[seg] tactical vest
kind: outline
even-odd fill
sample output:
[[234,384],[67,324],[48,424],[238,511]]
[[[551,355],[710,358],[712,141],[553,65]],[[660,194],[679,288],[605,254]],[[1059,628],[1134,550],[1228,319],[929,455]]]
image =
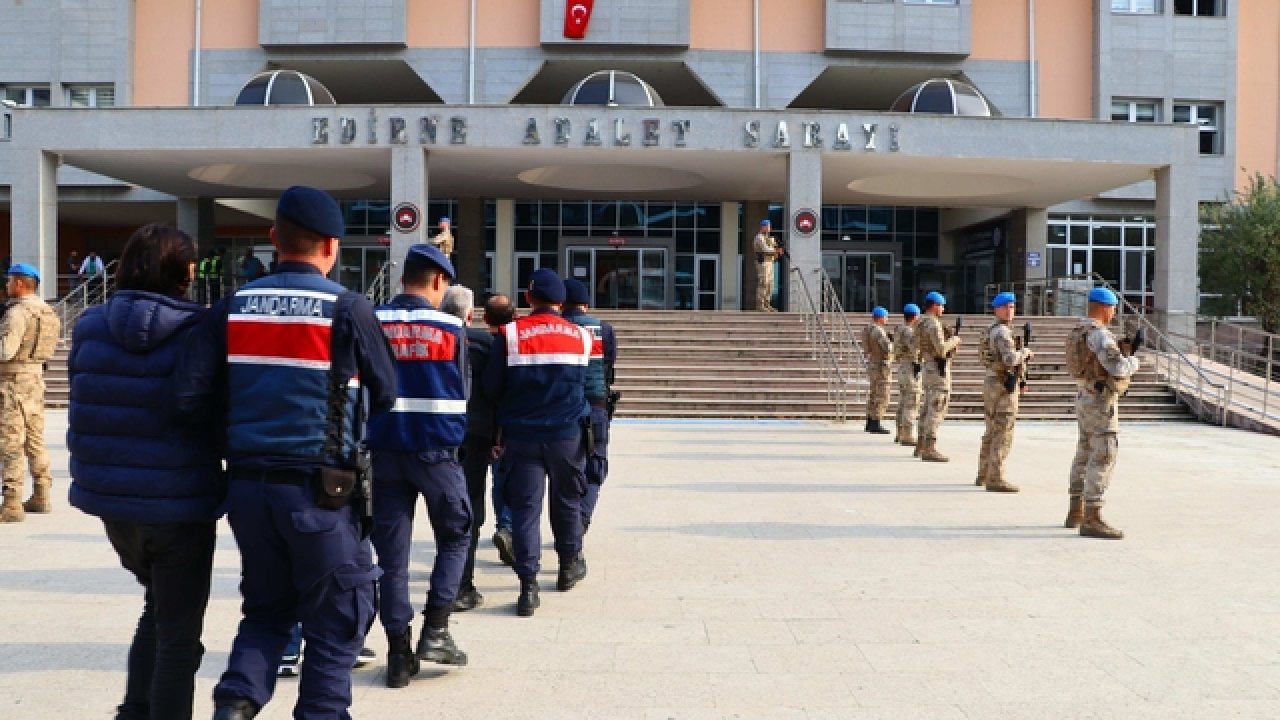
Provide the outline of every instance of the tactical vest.
[[946,328],[942,326],[941,321],[933,315],[925,314],[918,320],[915,334],[916,344],[920,357],[926,361],[931,361],[937,358],[945,357],[945,353],[939,348],[934,347],[931,339],[933,335],[935,325],[941,330],[945,338],[947,334]]
[[990,343],[991,332],[1003,323],[997,321],[989,326],[982,335],[979,344],[979,351],[981,362],[985,367],[998,373],[1003,373],[1004,367],[1002,360],[997,357]]
[[894,352],[893,357],[894,362],[917,362],[917,351],[915,347],[915,332],[912,326],[904,324],[896,329],[893,341]]
[[331,452],[345,455],[353,449],[352,428],[354,394],[343,389],[343,404],[335,405],[331,365],[332,357],[331,334],[338,296],[347,291],[342,286],[318,274],[284,273],[266,277],[232,296],[226,325],[229,398],[227,438],[229,458],[270,457],[317,461],[317,465],[328,460],[325,444],[331,421],[330,414],[342,414],[341,426],[337,428],[340,447]]
[[417,451],[458,447],[462,442],[466,429],[466,379],[457,359],[465,343],[463,322],[455,316],[429,308],[393,304],[379,306],[376,313],[396,360],[397,398],[391,411],[370,417],[368,443],[372,450]]
[[1129,388],[1130,378],[1116,378],[1111,376],[1088,345],[1088,336],[1095,328],[1102,329],[1101,325],[1094,319],[1074,327],[1069,334],[1066,343],[1066,365],[1068,373],[1079,382],[1095,388],[1101,383],[1114,392],[1122,394]]
[[586,369],[584,383],[584,391],[588,401],[603,402],[607,399],[608,391],[605,376],[603,342],[603,322],[596,317],[583,313],[578,314],[566,315],[565,319],[589,330],[593,339],[590,359]]
[[9,300],[7,313],[26,312],[27,321],[23,337],[12,359],[8,362],[0,364],[0,372],[30,371],[33,366],[41,366],[55,354],[60,335],[61,325],[56,312],[43,300],[33,297],[29,299]]
[[[505,343],[507,370],[504,394],[498,408],[498,423],[503,426],[544,427],[559,427],[574,423],[588,412],[584,389],[585,372],[591,357],[594,341],[590,331],[553,313],[538,312],[520,318],[504,326],[498,342]],[[495,344],[493,354],[502,348]]]

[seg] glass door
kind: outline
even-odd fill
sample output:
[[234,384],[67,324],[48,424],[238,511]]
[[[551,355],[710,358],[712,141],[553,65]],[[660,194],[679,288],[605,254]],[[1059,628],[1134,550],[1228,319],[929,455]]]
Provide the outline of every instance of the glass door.
[[823,267],[828,275],[844,309],[849,312],[870,312],[877,304],[889,308],[893,303],[895,282],[893,253],[841,253],[836,252],[823,254]]
[[514,260],[515,284],[518,308],[530,308],[524,291],[528,286],[532,273],[540,267],[540,255],[536,253],[515,253]]
[[696,257],[695,276],[696,298],[695,308],[699,310],[717,310],[719,299],[719,255],[700,255]]

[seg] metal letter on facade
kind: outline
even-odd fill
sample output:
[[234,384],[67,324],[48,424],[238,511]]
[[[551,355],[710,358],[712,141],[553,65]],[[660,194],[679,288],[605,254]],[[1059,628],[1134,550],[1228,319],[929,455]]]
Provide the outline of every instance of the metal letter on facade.
[[541,143],[536,118],[531,117],[527,120],[523,143],[526,145],[538,145]]
[[370,144],[377,144],[377,138],[376,127],[377,117],[376,112],[373,108],[369,109],[367,142]]
[[403,117],[391,117],[389,120],[389,142],[392,144],[407,144],[407,125]]
[[451,130],[451,144],[459,145],[466,144],[467,138],[467,128],[465,118],[458,116],[454,116],[450,118]]
[[671,127],[675,134],[675,140],[674,145],[677,147],[683,147],[687,146],[687,135],[691,127],[691,121],[686,119],[672,121]]
[[660,133],[661,123],[660,119],[652,118],[642,120],[644,130],[642,144],[646,146],[657,146],[660,142]]
[[311,144],[329,144],[329,136],[328,132],[329,122],[328,118],[312,118],[312,128],[313,134]]
[[896,124],[892,124],[889,126],[890,134],[890,144],[889,148],[890,152],[900,152],[899,135],[900,127]]
[[775,132],[774,147],[779,148],[789,148],[790,144],[789,133],[786,121],[779,121]]
[[837,129],[833,149],[838,150],[852,150],[851,140],[847,123],[840,123]]
[[597,119],[593,118],[588,121],[584,145],[591,146],[599,146],[602,144],[599,129],[599,124]]
[[554,121],[556,137],[555,138],[555,144],[563,146],[569,143],[571,136],[571,121],[565,117],[556,117]]
[[420,118],[420,144],[435,144],[437,140],[438,116],[424,116]]
[[614,127],[614,136],[613,140],[615,145],[622,146],[629,146],[631,143],[631,134],[628,132],[624,133],[624,124],[625,122],[623,118],[616,118],[613,123]]
[[820,133],[821,128],[819,123],[815,122],[803,122],[802,125],[804,132],[803,146],[807,148],[823,147],[823,140]]
[[878,129],[878,124],[864,123],[862,126],[866,142],[863,150],[872,151],[876,149],[876,136]]
[[744,123],[744,146],[748,148],[758,148],[760,140],[760,122],[756,120],[751,120]]
[[357,130],[357,125],[354,118],[344,116],[339,119],[340,127],[340,142],[343,144],[349,144],[355,141]]

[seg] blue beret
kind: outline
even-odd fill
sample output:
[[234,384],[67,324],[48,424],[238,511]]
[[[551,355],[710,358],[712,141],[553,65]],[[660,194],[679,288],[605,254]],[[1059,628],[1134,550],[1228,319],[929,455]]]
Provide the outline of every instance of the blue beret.
[[946,301],[945,296],[936,291],[930,291],[925,297],[925,301],[940,305],[945,305]]
[[1095,302],[1111,306],[1119,305],[1117,297],[1111,290],[1104,287],[1096,287],[1089,292],[1088,297],[1088,301]]
[[919,315],[921,311],[917,305],[913,303],[907,303],[903,309],[903,313],[909,315]]
[[880,306],[875,306],[871,313],[873,318],[883,318],[888,317],[888,311],[884,308]]
[[345,221],[340,206],[329,194],[316,188],[304,186],[292,186],[284,191],[278,202],[276,216],[325,237],[342,238],[345,234]]
[[456,279],[456,272],[451,262],[436,246],[428,244],[415,244],[409,247],[406,257],[417,256],[427,261],[438,268],[452,281]]
[[1011,292],[1002,292],[997,294],[993,300],[991,306],[993,309],[1002,307],[1008,305],[1016,305],[1017,301],[1016,295]]
[[541,268],[531,273],[528,289],[530,295],[545,302],[556,304],[561,304],[565,302],[566,289],[563,280],[552,270],[548,268]]
[[590,305],[590,297],[588,288],[581,282],[572,278],[564,278],[565,296],[565,301],[567,304]]
[[7,271],[7,275],[12,276],[25,276],[35,279],[38,283],[41,279],[40,273],[36,267],[27,263],[17,263],[10,266]]
[[442,222],[447,222],[445,223],[451,222],[449,217],[447,216],[443,216],[438,219],[437,223]]
[[767,219],[764,219],[760,221],[760,225],[763,226],[767,225],[771,225],[771,221]]

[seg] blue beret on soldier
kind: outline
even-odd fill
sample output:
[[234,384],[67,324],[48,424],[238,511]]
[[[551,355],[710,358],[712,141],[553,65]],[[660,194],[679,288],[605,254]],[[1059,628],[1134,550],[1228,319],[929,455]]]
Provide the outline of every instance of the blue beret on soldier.
[[38,284],[41,279],[40,273],[36,267],[27,263],[16,263],[9,267],[6,274],[10,276],[23,276],[33,278]]
[[909,303],[904,306],[903,311],[904,315],[919,315],[921,311],[917,305],[913,303]]
[[410,246],[406,257],[418,256],[438,268],[452,281],[456,280],[456,271],[449,259],[434,245],[418,243]]
[[345,234],[345,221],[340,206],[329,194],[322,190],[306,186],[292,186],[284,191],[277,204],[276,216],[324,237],[342,238]]
[[764,226],[771,225],[771,221],[767,219],[764,219],[760,221],[760,226]]
[[531,273],[528,289],[531,296],[544,302],[556,304],[561,304],[565,302],[566,291],[564,282],[555,272],[548,268],[541,268]]
[[1118,305],[1118,301],[1117,297],[1111,290],[1104,287],[1096,287],[1089,292],[1087,301],[1099,303],[1110,306],[1114,306]]
[[1016,305],[1017,301],[1015,293],[1010,292],[1002,292],[997,294],[993,300],[991,306],[994,310],[1008,305]]
[[940,293],[936,291],[930,291],[925,297],[925,301],[940,305],[946,305],[946,298]]
[[888,312],[885,308],[880,306],[873,307],[873,309],[871,314],[873,318],[883,318],[888,317]]

